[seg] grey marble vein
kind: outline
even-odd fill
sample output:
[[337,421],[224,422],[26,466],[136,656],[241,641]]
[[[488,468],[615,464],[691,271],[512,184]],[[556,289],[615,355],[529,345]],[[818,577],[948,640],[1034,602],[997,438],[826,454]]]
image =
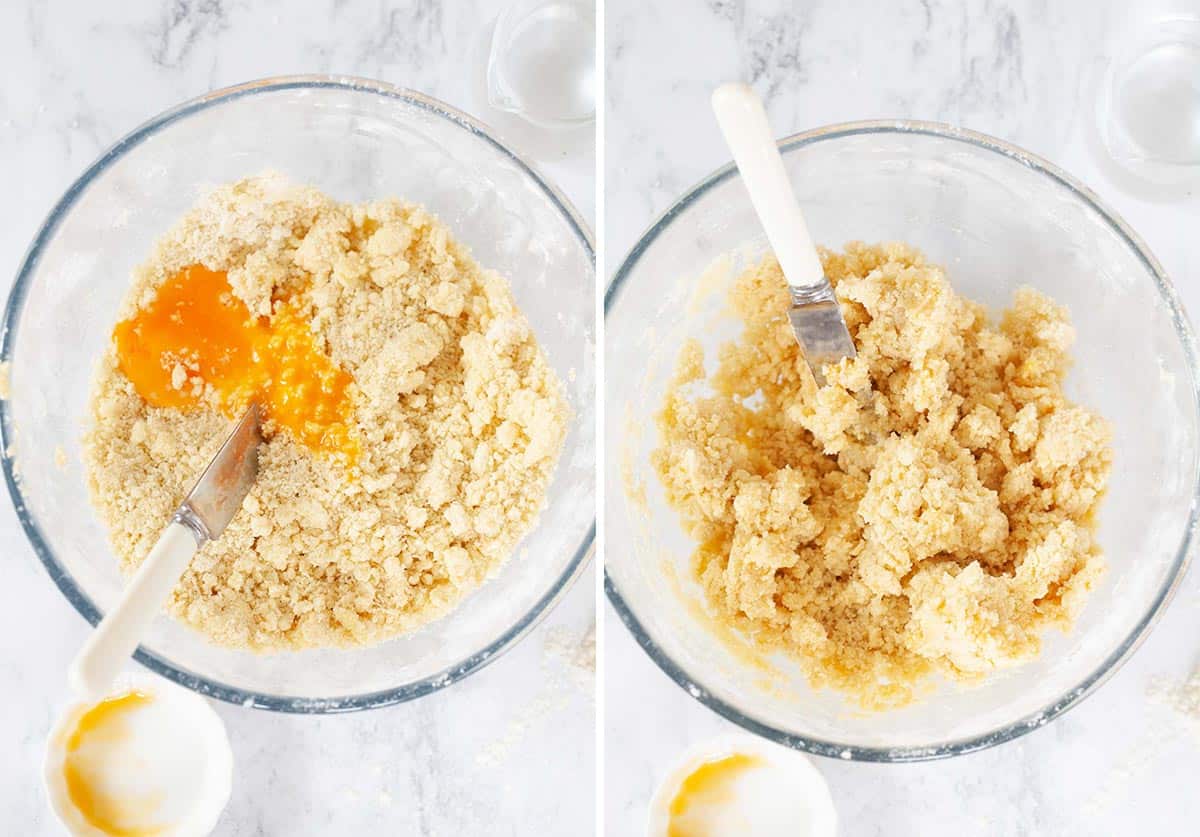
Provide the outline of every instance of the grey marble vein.
[[164,5],[158,21],[150,31],[151,45],[151,58],[154,63],[165,68],[175,68],[186,60],[199,39],[206,37],[214,37],[228,26],[228,3],[224,0],[173,0]]

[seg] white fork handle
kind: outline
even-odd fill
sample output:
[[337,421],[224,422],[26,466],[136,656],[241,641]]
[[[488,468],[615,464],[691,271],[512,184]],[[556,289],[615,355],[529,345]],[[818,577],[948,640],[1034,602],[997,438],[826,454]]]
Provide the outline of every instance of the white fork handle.
[[197,536],[189,527],[173,521],[166,529],[125,590],[121,600],[104,618],[88,638],[72,663],[68,673],[69,683],[79,697],[98,697],[104,695],[136,648],[155,615],[159,612],[198,548]]
[[732,83],[719,86],[712,95],[712,105],[719,125],[733,156],[757,214],[789,285],[800,290],[822,284],[823,269],[787,175],[761,100],[749,85]]

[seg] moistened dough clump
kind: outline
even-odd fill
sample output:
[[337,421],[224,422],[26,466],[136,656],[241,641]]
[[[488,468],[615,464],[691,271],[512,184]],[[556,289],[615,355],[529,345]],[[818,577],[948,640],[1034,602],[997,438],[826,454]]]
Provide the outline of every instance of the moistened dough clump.
[[[503,278],[477,265],[440,222],[418,206],[387,200],[358,205],[341,204],[317,191],[267,175],[216,189],[163,238],[149,261],[136,270],[122,321],[151,305],[163,283],[194,265],[226,273],[231,290],[256,318],[306,320],[318,348],[352,379],[354,460],[313,451],[285,429],[267,423],[258,481],[222,537],[199,551],[174,593],[170,611],[221,644],[262,650],[363,644],[379,641],[442,616],[498,569],[533,524],[545,503],[546,490],[564,441],[568,412],[561,387]],[[172,512],[218,447],[230,421],[215,406],[191,410],[149,406],[120,367],[115,344],[102,359],[92,398],[92,425],[84,444],[91,492],[125,572],[132,572],[148,553]],[[188,368],[180,368],[180,386],[192,386]]]
[[881,708],[911,701],[918,682],[935,672],[966,680],[1035,656],[1047,625],[1068,629],[1104,565],[1094,538],[1094,515],[1111,468],[1110,428],[1102,418],[1068,401],[1062,390],[1074,333],[1064,309],[1033,289],[1020,289],[997,327],[980,306],[955,294],[942,270],[907,245],[868,246],[852,242],[843,253],[822,252],[824,267],[836,289],[859,356],[828,368],[828,384],[818,389],[807,369],[786,317],[789,301],[781,270],[771,257],[742,273],[732,290],[731,304],[746,326],[739,341],[721,348],[715,370],[706,380],[700,344],[686,344],[659,420],[661,445],[652,456],[668,497],[699,546],[694,555],[694,570],[717,616],[770,650],[791,651],[814,683],[843,689],[865,707]]

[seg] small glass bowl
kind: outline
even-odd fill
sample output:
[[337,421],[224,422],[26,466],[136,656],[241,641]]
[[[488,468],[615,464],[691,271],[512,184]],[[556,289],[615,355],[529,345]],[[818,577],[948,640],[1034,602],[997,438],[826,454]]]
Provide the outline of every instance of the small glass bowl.
[[530,123],[545,128],[570,128],[590,124],[595,119],[595,0],[512,0],[495,22],[486,70],[486,85],[489,104],[499,110],[518,115]]
[[1039,659],[994,674],[974,688],[942,684],[925,700],[891,712],[863,713],[834,690],[813,690],[793,663],[777,657],[749,662],[705,627],[703,598],[688,568],[694,544],[685,536],[647,460],[659,441],[653,422],[683,339],[696,337],[709,351],[741,330],[724,312],[724,295],[709,265],[729,254],[731,271],[767,250],[758,222],[736,170],[728,165],[699,183],[649,227],[617,271],[606,296],[606,369],[606,411],[606,588],[610,601],[637,641],[660,667],[693,697],[751,732],[813,754],[868,761],[918,761],[967,753],[1009,740],[1045,724],[1078,702],[1113,673],[1147,635],[1182,578],[1196,529],[1200,495],[1200,431],[1196,342],[1175,290],[1143,242],[1089,190],[1046,161],[994,138],[942,125],[916,122],[861,122],[816,129],[780,141],[784,160],[815,240],[837,248],[850,240],[907,240],[944,267],[957,291],[996,310],[1007,306],[1016,287],[1032,284],[1068,307],[1078,334],[1068,396],[1106,416],[1114,425],[1114,466],[1097,533],[1109,566],[1071,633],[1047,632]]
[[1192,193],[1200,176],[1200,14],[1161,17],[1138,29],[1121,34],[1114,57],[1107,63],[1099,80],[1095,116],[1097,132],[1110,164],[1138,185],[1140,193],[1163,199]]
[[146,667],[204,695],[249,706],[289,712],[344,712],[410,700],[454,683],[491,661],[532,629],[580,574],[591,552],[594,530],[594,255],[590,234],[569,203],[527,163],[471,118],[434,99],[382,83],[345,77],[301,76],[262,80],[214,92],[172,108],[117,142],[70,187],[53,209],[29,248],[7,303],[0,360],[10,364],[10,397],[0,402],[3,468],[17,513],[35,551],[69,602],[93,625],[124,587],[104,529],[91,513],[79,454],[93,368],[107,343],[134,266],[149,256],[153,243],[187,211],[205,188],[272,169],[348,202],[393,196],[423,204],[442,219],[483,265],[509,277],[517,299],[565,386],[574,417],[541,520],[502,570],[446,617],[415,632],[372,647],[258,655],[208,644],[201,635],[165,615],[158,617],[135,656]]

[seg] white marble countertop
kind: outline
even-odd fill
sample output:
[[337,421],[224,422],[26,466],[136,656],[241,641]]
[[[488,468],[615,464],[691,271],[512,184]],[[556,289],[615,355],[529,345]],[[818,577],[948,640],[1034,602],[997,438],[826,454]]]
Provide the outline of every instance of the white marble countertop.
[[[1200,258],[1195,243],[1200,195],[1157,205],[1124,192],[1102,174],[1085,141],[1092,104],[1087,75],[1112,47],[1123,25],[1108,21],[1102,3],[1034,0],[928,0],[869,5],[827,0],[799,3],[788,0],[607,0],[606,203],[608,278],[648,223],[689,187],[729,159],[710,115],[708,97],[715,83],[741,78],[766,94],[773,123],[779,134],[844,120],[909,117],[954,123],[1008,139],[1057,163],[1090,185],[1143,236],[1175,281],[1195,318],[1200,310]],[[1200,656],[1200,581],[1194,568],[1164,618],[1135,656],[1099,691],[1051,725],[1003,746],[961,758],[917,765],[869,765],[816,760],[832,789],[844,835],[1004,835],[1195,834],[1200,816],[1200,731],[1146,695],[1153,679],[1181,680]],[[640,834],[652,787],[683,748],[733,727],[673,685],[635,644],[610,607],[605,607],[605,832],[612,837]],[[1155,3],[1138,3],[1134,24],[1153,15]]]
[[[489,121],[479,99],[481,52],[501,0],[383,2],[198,0],[120,2],[15,0],[0,5],[0,279],[4,294],[40,221],[65,188],[102,150],[145,119],[186,98],[249,79],[292,73],[335,73],[373,77],[431,94]],[[504,657],[458,685],[409,704],[338,717],[285,716],[219,704],[235,753],[234,794],[216,832],[221,835],[572,835],[592,833],[594,804],[594,708],[592,676],[565,661],[561,646],[581,639],[594,623],[594,569],[589,569],[541,627]],[[0,763],[0,797],[6,834],[39,835],[60,833],[44,801],[38,777],[45,736],[66,695],[65,667],[85,636],[85,624],[55,588],[27,544],[8,502],[0,502],[0,551],[5,557],[5,583],[0,586],[0,689],[6,694],[0,736],[12,749]],[[594,209],[592,150],[576,147],[568,154],[545,151],[537,163],[591,222]]]

